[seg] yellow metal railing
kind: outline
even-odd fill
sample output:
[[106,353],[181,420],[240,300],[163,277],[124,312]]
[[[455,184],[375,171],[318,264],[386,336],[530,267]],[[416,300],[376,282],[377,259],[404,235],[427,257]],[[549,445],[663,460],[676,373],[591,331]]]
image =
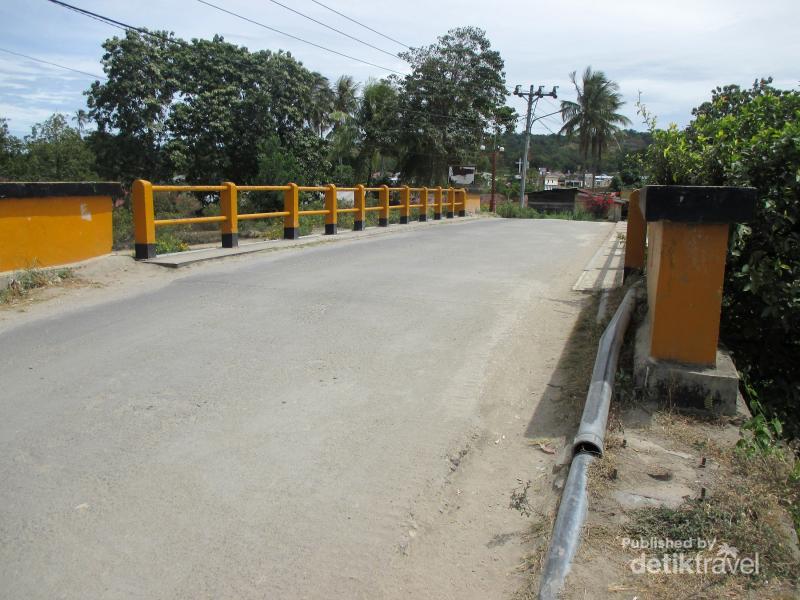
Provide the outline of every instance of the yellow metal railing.
[[[133,204],[135,255],[137,260],[152,258],[156,255],[155,227],[204,223],[220,223],[222,246],[229,249],[238,246],[238,222],[245,220],[280,218],[284,219],[284,239],[298,239],[300,229],[300,218],[306,216],[325,215],[325,234],[337,234],[338,214],[354,214],[354,231],[365,229],[367,212],[380,212],[378,226],[388,227],[391,210],[398,210],[401,225],[409,223],[412,209],[418,209],[420,221],[426,221],[431,209],[435,220],[442,219],[443,210],[447,218],[466,215],[466,189],[438,187],[432,188],[390,187],[386,186],[366,187],[360,184],[354,187],[338,187],[333,184],[322,186],[299,186],[293,183],[282,185],[238,185],[228,182],[218,185],[156,185],[144,180],[135,180],[133,186]],[[217,216],[164,219],[155,219],[153,195],[158,192],[219,192],[221,215]],[[238,214],[238,192],[268,192],[284,192],[283,211]],[[319,192],[324,194],[324,209],[300,210],[299,196],[300,192]],[[339,208],[337,200],[338,191],[354,192],[353,207]],[[378,193],[378,206],[367,206],[367,193]],[[399,195],[399,204],[392,204],[392,194]]]

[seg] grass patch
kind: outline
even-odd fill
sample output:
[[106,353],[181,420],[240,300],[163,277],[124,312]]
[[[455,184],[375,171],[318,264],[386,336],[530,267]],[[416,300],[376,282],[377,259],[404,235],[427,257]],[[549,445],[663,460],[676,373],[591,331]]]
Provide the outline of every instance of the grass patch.
[[581,210],[554,212],[547,212],[541,211],[528,207],[521,207],[515,203],[509,202],[498,205],[496,211],[497,215],[504,218],[545,219],[576,220],[587,221],[594,221],[598,220],[592,213]]
[[74,279],[75,275],[73,270],[69,268],[49,269],[38,269],[33,267],[14,273],[10,279],[5,289],[0,290],[0,305],[7,305],[22,300],[28,295],[31,290],[59,285],[66,280]]

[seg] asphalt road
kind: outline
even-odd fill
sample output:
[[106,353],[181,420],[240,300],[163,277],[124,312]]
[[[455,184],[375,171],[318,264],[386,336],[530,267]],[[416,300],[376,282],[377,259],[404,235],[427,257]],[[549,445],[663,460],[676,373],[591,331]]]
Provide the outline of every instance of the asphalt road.
[[0,598],[369,598],[398,596],[385,571],[397,549],[399,527],[423,489],[448,473],[447,452],[482,419],[476,392],[486,377],[486,348],[524,303],[553,293],[552,280],[575,277],[611,230],[607,223],[488,219],[423,227],[399,233],[261,255],[201,267],[155,292],[131,292],[126,299],[66,312],[12,328],[0,334]]

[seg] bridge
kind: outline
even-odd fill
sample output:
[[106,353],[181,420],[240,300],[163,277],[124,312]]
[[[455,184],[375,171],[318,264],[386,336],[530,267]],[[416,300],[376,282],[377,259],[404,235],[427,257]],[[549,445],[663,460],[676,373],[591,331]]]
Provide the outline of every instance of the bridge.
[[583,306],[583,295],[571,289],[592,257],[613,237],[610,223],[546,220],[458,219],[390,228],[370,237],[338,235],[335,242],[249,255],[177,270],[155,283],[111,293],[92,303],[68,302],[56,310],[32,306],[26,315],[0,322],[0,455],[2,523],[0,574],[9,597],[158,598],[404,597],[485,598],[513,592],[524,579],[518,569],[526,520],[508,508],[509,491],[535,474],[532,494],[543,511],[556,505],[550,482],[555,457],[532,446],[531,441],[564,437],[571,428],[559,406],[560,358]]

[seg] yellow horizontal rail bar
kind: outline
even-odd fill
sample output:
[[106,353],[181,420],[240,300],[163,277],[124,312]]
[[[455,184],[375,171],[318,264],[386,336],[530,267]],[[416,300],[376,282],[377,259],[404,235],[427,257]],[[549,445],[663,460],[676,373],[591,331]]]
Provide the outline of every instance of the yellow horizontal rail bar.
[[279,212],[257,213],[251,213],[239,214],[238,217],[239,220],[250,220],[266,218],[272,218],[285,217],[290,215],[291,213],[287,211],[277,211]]
[[359,211],[359,209],[357,208],[338,208],[337,211],[339,213],[355,213]]
[[325,209],[320,209],[322,210],[312,210],[298,211],[298,214],[302,216],[317,215],[326,215],[330,213],[330,211]]
[[422,206],[422,204],[409,204],[408,207],[411,208],[421,208]]
[[378,187],[366,187],[364,188],[366,192],[378,192],[382,190],[384,188]]
[[262,186],[256,185],[247,185],[243,186],[237,186],[237,191],[285,191],[291,188],[287,185],[266,185]]
[[153,185],[151,189],[155,192],[178,192],[182,191],[203,192],[219,192],[225,190],[225,186],[215,186],[211,185],[207,186],[190,186],[168,185]]
[[303,192],[323,192],[327,190],[327,187],[319,186],[298,186],[298,191]]
[[378,211],[383,210],[383,207],[381,206],[375,206],[373,207],[365,207],[365,211],[369,212],[372,211]]
[[224,216],[211,216],[207,217],[200,217],[186,218],[168,219],[154,220],[154,226],[160,226],[188,224],[206,223],[225,222],[228,218]]

